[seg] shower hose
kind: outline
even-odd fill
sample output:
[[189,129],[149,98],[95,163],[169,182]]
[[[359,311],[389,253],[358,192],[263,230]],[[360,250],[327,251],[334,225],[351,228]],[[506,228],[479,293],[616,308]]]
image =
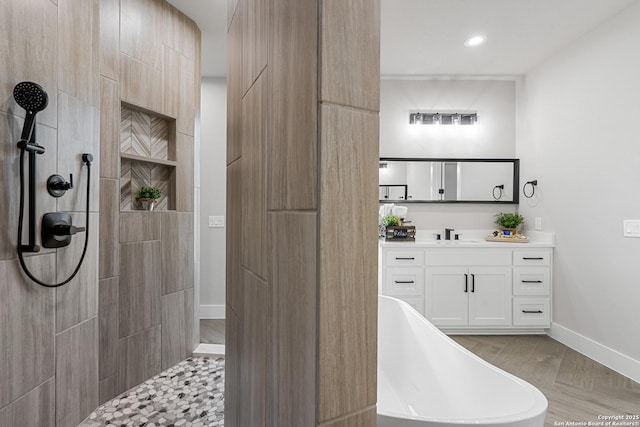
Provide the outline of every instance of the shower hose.
[[45,287],[54,288],[62,286],[71,281],[77,274],[82,264],[86,254],[88,246],[89,234],[90,183],[91,167],[91,161],[85,161],[87,168],[87,181],[86,204],[86,215],[85,240],[82,255],[76,267],[71,275],[66,279],[59,283],[47,283],[35,277],[33,273],[28,268],[24,259],[22,244],[22,237],[24,214],[25,183],[24,168],[24,155],[26,150],[21,149],[20,160],[20,208],[18,226],[18,245],[17,249],[19,261],[25,274],[33,281],[38,284]]

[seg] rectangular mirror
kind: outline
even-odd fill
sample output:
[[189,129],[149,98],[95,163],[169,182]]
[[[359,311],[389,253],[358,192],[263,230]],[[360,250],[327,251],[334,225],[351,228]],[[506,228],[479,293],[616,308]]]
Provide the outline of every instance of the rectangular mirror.
[[425,158],[421,159],[403,158],[381,158],[379,166],[379,202],[458,203],[490,203],[519,204],[519,159],[481,159]]

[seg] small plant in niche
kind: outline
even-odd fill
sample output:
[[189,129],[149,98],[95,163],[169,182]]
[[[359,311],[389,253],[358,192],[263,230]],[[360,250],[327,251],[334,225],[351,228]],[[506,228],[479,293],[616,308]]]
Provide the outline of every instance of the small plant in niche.
[[136,199],[139,200],[150,199],[155,201],[161,197],[162,193],[160,189],[156,187],[141,187],[136,193]]
[[500,213],[496,214],[496,218],[495,223],[499,226],[504,230],[509,230],[514,235],[516,231],[519,226],[524,223],[524,217],[517,213]]
[[162,193],[160,189],[156,187],[142,187],[136,192],[135,196],[137,201],[141,202],[143,209],[151,211],[154,207],[155,203],[162,195]]

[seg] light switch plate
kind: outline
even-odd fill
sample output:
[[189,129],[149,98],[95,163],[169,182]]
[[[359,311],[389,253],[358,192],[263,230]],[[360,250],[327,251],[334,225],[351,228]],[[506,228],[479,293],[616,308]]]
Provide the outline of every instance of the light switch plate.
[[225,221],[224,216],[210,216],[208,217],[209,223],[209,228],[224,228],[225,224]]
[[623,220],[623,233],[624,237],[640,238],[640,220]]
[[540,231],[542,230],[542,218],[540,217],[535,217],[535,230]]

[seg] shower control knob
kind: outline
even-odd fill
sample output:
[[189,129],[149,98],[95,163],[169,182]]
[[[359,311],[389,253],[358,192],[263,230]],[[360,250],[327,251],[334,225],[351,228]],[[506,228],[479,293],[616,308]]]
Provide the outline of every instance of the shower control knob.
[[85,227],[77,227],[73,226],[71,214],[60,212],[49,212],[44,215],[42,219],[41,230],[41,238],[42,246],[46,248],[59,248],[67,246],[71,243],[72,236],[79,232],[86,232]]
[[49,177],[47,181],[47,189],[50,195],[54,197],[60,197],[66,193],[66,191],[73,188],[73,177],[70,173],[70,179],[68,183],[61,175],[55,174]]
[[79,232],[84,232],[86,227],[76,227],[71,225],[65,224],[57,224],[53,226],[53,234],[56,236],[69,236],[77,234]]

